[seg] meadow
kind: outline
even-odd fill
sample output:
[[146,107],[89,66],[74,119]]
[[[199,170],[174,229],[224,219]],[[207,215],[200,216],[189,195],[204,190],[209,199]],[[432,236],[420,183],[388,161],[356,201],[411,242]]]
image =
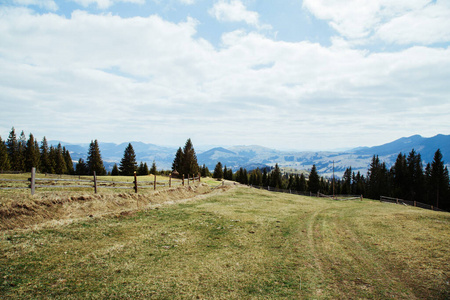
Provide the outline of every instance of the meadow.
[[[0,232],[0,295],[7,299],[31,298],[35,299],[52,298],[78,299],[82,298],[143,299],[281,299],[448,299],[450,295],[450,214],[369,200],[357,201],[337,201],[257,190],[243,186],[227,185],[223,187],[215,181],[207,181],[200,184],[137,194],[111,191],[95,195],[91,192],[42,192],[32,197],[20,192],[3,191],[1,195],[3,212],[0,216],[3,226]],[[14,207],[13,202],[20,202],[22,206],[33,201],[28,218],[22,208]]]

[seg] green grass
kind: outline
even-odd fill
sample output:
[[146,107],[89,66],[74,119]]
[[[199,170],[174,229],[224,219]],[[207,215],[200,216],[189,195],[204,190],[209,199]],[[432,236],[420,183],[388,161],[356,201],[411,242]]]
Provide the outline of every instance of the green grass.
[[344,202],[289,195],[239,187],[190,201],[132,213],[128,215],[85,219],[66,225],[0,232],[0,295],[4,298],[62,298],[75,299],[86,298],[223,299],[347,299],[351,298],[386,299],[447,299],[450,295],[449,281],[450,271],[450,214],[372,201],[352,201]]

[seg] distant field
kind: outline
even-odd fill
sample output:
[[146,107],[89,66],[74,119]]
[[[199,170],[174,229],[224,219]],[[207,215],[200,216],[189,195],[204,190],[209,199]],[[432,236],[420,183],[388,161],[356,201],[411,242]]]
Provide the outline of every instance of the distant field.
[[[245,187],[232,187],[214,190],[203,184],[189,201],[183,201],[167,204],[148,199],[138,211],[127,207],[126,211],[74,218],[69,222],[52,222],[32,226],[27,229],[0,230],[0,295],[5,298],[59,298],[78,299],[82,298],[227,299],[351,299],[363,298],[380,299],[448,299],[450,295],[450,214],[368,200],[343,202],[256,190]],[[179,198],[193,196],[180,188],[172,193]],[[102,201],[121,202],[113,194]],[[140,200],[148,197],[157,199],[157,195],[149,193]],[[65,207],[78,205],[75,200]],[[167,193],[166,203],[172,194]]]

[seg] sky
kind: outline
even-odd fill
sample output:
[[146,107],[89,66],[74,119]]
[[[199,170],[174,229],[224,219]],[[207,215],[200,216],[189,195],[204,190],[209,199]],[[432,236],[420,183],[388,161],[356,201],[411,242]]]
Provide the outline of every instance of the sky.
[[118,143],[136,141],[168,146],[182,146],[190,137],[194,145],[259,145],[281,150],[325,150],[380,145],[399,138],[419,134],[425,137],[450,133],[450,0],[438,0],[165,0],[0,0],[0,136],[6,140],[12,127],[40,139],[59,140],[71,143],[87,143],[93,140]]

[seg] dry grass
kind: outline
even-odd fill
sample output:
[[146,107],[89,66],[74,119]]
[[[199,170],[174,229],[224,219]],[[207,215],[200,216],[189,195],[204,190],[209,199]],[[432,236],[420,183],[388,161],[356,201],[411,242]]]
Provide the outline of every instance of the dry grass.
[[2,231],[0,242],[0,293],[5,298],[59,298],[78,299],[82,298],[201,299],[387,299],[446,299],[450,296],[449,279],[450,214],[370,201],[342,202],[255,190],[243,187],[235,187],[197,196],[190,201],[179,201],[170,205],[151,205],[140,211],[127,211],[102,217],[86,218],[67,224],[49,224],[35,228]]

